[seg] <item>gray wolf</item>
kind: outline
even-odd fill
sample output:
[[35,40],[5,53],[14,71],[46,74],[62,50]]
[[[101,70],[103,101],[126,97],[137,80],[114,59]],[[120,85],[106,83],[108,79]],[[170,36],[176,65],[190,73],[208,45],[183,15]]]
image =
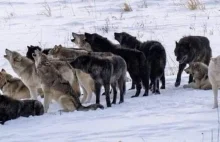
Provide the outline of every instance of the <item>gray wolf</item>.
[[75,68],[80,69],[85,72],[89,74],[94,79],[95,83],[96,99],[96,103],[99,104],[100,102],[100,94],[101,86],[103,85],[105,89],[105,91],[107,107],[111,107],[110,98],[109,96],[110,86],[111,85],[113,89],[113,94],[114,94],[112,103],[114,104],[116,103],[117,95],[117,91],[116,87],[117,85],[120,91],[120,99],[119,103],[123,103],[124,101],[124,96],[126,88],[126,76],[127,68],[126,63],[122,57],[114,55],[110,53],[107,54],[111,54],[111,56],[109,55],[105,57],[101,57],[95,56],[91,54],[81,56],[77,58],[72,62],[69,63]]
[[4,125],[3,124],[7,121],[10,120],[15,119],[21,116],[23,117],[36,116],[43,115],[44,113],[44,109],[42,103],[36,100],[17,100],[4,95],[0,95],[0,124]]
[[92,51],[91,46],[90,47],[89,42],[88,44],[85,40],[85,35],[83,34],[79,34],[72,32],[73,39],[71,39],[72,42],[80,48],[81,48],[87,51]]
[[[208,38],[201,36],[187,36],[180,39],[179,42],[176,42],[176,47],[174,51],[176,58],[176,59],[179,63],[179,68],[175,84],[175,87],[177,87],[180,85],[181,81],[181,76],[183,71],[187,64],[191,63],[192,62],[202,62],[208,66],[212,55],[212,51],[210,47],[210,43],[208,39]],[[191,76],[190,74],[188,83],[190,83],[193,81],[192,74]]]
[[145,92],[144,92],[143,96],[148,96],[149,86],[149,68],[148,63],[144,54],[144,53],[134,49],[121,48],[114,44],[106,38],[99,35],[95,33],[96,34],[93,34],[85,33],[85,34],[86,39],[84,40],[90,44],[93,51],[98,52],[110,52],[116,55],[118,55],[122,57],[125,61],[127,65],[127,69],[133,81],[135,82],[136,86],[136,93],[131,97],[137,97],[141,94],[140,93],[142,87],[141,82],[145,88]]
[[220,56],[218,56],[216,57],[211,59],[211,60],[208,67],[208,75],[210,83],[211,83],[214,96],[214,104],[213,108],[217,108],[218,106],[218,89],[220,86]]
[[3,94],[8,96],[14,99],[21,99],[30,98],[30,92],[26,86],[24,84],[19,78],[16,78],[9,74],[3,69],[2,69],[0,73],[0,89],[2,90]]
[[213,89],[212,88],[212,87],[209,80],[208,75],[208,66],[205,64],[201,62],[193,62],[189,64],[189,67],[184,70],[187,73],[192,75],[195,82],[192,82],[183,86],[185,88],[204,89],[203,90]]
[[[9,62],[12,68],[16,74],[20,77],[21,77],[22,82],[27,86],[33,99],[37,99],[38,94],[37,92],[40,88],[41,90],[41,85],[40,80],[37,73],[35,65],[33,61],[15,51],[11,51],[8,49],[5,50],[6,55],[4,55],[4,56]],[[70,82],[70,83],[74,89],[75,94],[79,94],[77,95],[80,96],[80,90],[79,85],[72,68],[67,62],[61,61],[51,61],[59,72],[60,72],[64,79],[65,79]]]
[[35,62],[35,66],[40,79],[42,88],[44,93],[44,106],[45,112],[47,112],[49,108],[49,106],[50,100],[54,100],[60,104],[63,109],[62,111],[67,112],[71,112],[75,110],[82,111],[95,110],[99,108],[103,109],[104,107],[102,105],[98,104],[93,104],[86,107],[81,104],[78,96],[74,93],[73,89],[68,81],[64,79],[60,73],[55,67],[53,63],[48,59],[46,55],[37,50],[36,50],[34,55],[33,53],[33,55]]
[[121,32],[123,33],[114,33],[114,35],[115,39],[119,42],[121,46],[125,48],[136,49],[144,53],[149,63],[150,69],[150,75],[151,85],[153,88],[153,93],[160,94],[159,87],[159,81],[161,78],[162,84],[161,88],[164,89],[165,89],[165,74],[166,58],[166,54],[165,50],[163,46],[160,42],[151,40],[145,42],[141,42],[135,37],[125,32]]

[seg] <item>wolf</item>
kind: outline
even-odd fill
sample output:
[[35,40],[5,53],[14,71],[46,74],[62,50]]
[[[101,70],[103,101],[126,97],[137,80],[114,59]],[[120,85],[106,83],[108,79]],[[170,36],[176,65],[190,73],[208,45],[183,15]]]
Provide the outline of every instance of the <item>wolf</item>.
[[53,63],[48,59],[46,55],[37,50],[36,50],[34,55],[33,53],[33,57],[35,61],[35,66],[40,79],[42,88],[45,96],[44,97],[44,111],[47,112],[49,108],[49,103],[51,99],[54,100],[60,104],[63,109],[62,111],[67,112],[71,112],[75,110],[80,111],[96,110],[97,108],[101,108],[101,109],[105,108],[102,105],[98,104],[93,104],[86,107],[81,104],[79,99],[77,95],[74,93],[73,89],[68,81],[64,79],[60,73],[55,67]]
[[[4,59],[5,57],[9,62],[12,68],[16,74],[20,77],[21,77],[22,82],[27,86],[33,99],[37,99],[37,93],[38,89],[41,89],[41,85],[40,80],[37,73],[34,62],[26,57],[15,51],[10,51],[9,49],[5,49],[5,51],[6,55],[4,55]],[[56,68],[66,80],[70,82],[70,83],[74,89],[75,95],[76,93],[79,97],[80,95],[80,90],[79,85],[77,79],[74,74],[73,69],[67,62],[61,61],[51,61],[54,65]]]
[[3,124],[7,121],[10,120],[15,119],[21,116],[23,117],[36,116],[43,115],[44,113],[44,109],[42,103],[36,100],[17,100],[12,98],[8,96],[2,95],[0,95],[0,124],[4,125]]
[[96,99],[96,103],[99,104],[100,102],[100,94],[101,86],[103,85],[105,89],[106,101],[107,107],[111,107],[110,98],[109,96],[110,86],[111,85],[113,89],[113,95],[114,93],[112,104],[116,104],[117,95],[117,91],[116,87],[117,85],[120,91],[120,99],[119,103],[123,103],[124,101],[124,96],[126,88],[126,77],[127,67],[126,63],[122,57],[114,55],[110,53],[111,55],[112,56],[101,57],[100,59],[100,56],[95,56],[91,54],[80,56],[70,63],[73,67],[81,70],[89,74],[94,79],[95,83]]
[[196,81],[194,82],[192,82],[183,86],[185,88],[204,89],[203,90],[213,89],[212,88],[212,87],[209,80],[208,75],[208,66],[205,64],[201,62],[194,62],[190,63],[188,68],[184,69],[184,70],[187,74],[191,74],[192,75],[194,80]]
[[[192,62],[202,62],[208,66],[212,55],[212,51],[210,45],[209,39],[203,36],[187,36],[180,39],[178,43],[176,40],[176,47],[174,51],[176,58],[176,59],[179,63],[179,68],[175,84],[175,87],[177,87],[180,85],[181,81],[181,76],[183,71],[187,64],[191,63]],[[191,83],[193,80],[192,74],[191,76],[190,74],[188,83]]]
[[14,99],[21,99],[30,98],[30,93],[28,89],[24,84],[19,78],[16,78],[9,74],[3,69],[2,69],[0,73],[0,88],[3,94],[8,96]]
[[115,39],[119,42],[121,46],[125,48],[136,49],[144,53],[149,63],[150,69],[150,73],[151,85],[153,88],[153,93],[160,94],[159,87],[159,80],[161,79],[162,84],[161,89],[165,89],[165,76],[166,58],[166,54],[165,50],[163,46],[160,42],[152,40],[147,41],[142,43],[133,36],[125,32],[120,32],[122,33],[114,33],[114,35]]
[[214,96],[214,104],[213,108],[218,108],[218,89],[220,86],[220,54],[219,56],[211,58],[208,68],[208,75],[210,83],[211,83]]
[[51,49],[52,48],[47,48],[42,50],[39,46],[35,46],[32,45],[28,46],[27,45],[28,52],[27,50],[26,57],[32,60],[33,62],[34,60],[32,56],[32,55],[34,52],[36,50],[43,51],[41,52],[47,55]]
[[98,52],[110,52],[116,55],[118,55],[122,57],[125,61],[127,65],[127,69],[133,81],[135,82],[136,86],[136,93],[131,97],[137,97],[141,94],[140,93],[142,87],[141,82],[145,88],[145,92],[144,92],[143,96],[148,96],[149,84],[149,70],[148,63],[143,53],[137,50],[133,49],[129,49],[118,47],[118,46],[114,44],[106,38],[99,35],[95,33],[93,34],[85,33],[85,37],[86,37],[85,41],[89,43],[93,51]]
[[72,32],[73,39],[71,39],[71,43],[72,42],[80,48],[81,48],[87,51],[92,51],[91,46],[90,47],[89,43],[85,42],[84,38],[85,40],[85,35],[83,34],[79,34]]

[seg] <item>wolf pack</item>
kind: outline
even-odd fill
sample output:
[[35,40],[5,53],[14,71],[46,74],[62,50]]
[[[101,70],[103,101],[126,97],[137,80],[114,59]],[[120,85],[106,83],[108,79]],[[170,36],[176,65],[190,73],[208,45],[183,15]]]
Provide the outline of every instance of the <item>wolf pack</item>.
[[[52,48],[41,49],[39,46],[27,45],[27,52],[25,56],[17,52],[6,49],[4,57],[10,64],[13,70],[19,78],[14,77],[2,69],[0,73],[0,88],[2,92],[0,96],[0,124],[4,124],[7,120],[15,119],[21,116],[25,117],[42,115],[48,112],[50,104],[54,102],[59,104],[62,112],[85,111],[100,109],[104,109],[104,107],[100,102],[101,93],[105,96],[107,108],[117,103],[117,95],[119,91],[119,104],[124,103],[124,95],[126,95],[126,91],[127,71],[132,79],[132,84],[128,91],[134,89],[136,90],[132,98],[140,96],[142,87],[144,90],[142,96],[147,96],[151,94],[157,95],[160,94],[160,89],[166,89],[165,76],[166,58],[166,51],[164,47],[159,41],[151,40],[143,42],[139,41],[136,37],[124,32],[120,33],[114,33],[114,38],[120,44],[115,44],[107,38],[95,33],[86,33],[82,34],[76,33],[72,33],[73,38],[71,40],[74,44],[75,48],[56,45]],[[175,42],[176,46],[174,52],[176,59],[179,63],[179,67],[175,84],[176,87],[180,86],[182,74],[184,70],[189,76],[188,84],[182,86],[185,88],[189,88],[207,90],[212,88],[214,95],[214,108],[218,108],[218,88],[220,84],[220,56],[213,58],[211,49],[209,39],[203,36],[186,36]],[[95,95],[95,102],[91,102],[93,95]],[[43,104],[38,100],[43,97]],[[104,92],[100,92],[103,86]],[[112,93],[113,97],[109,97]],[[89,105],[85,104],[93,103]]]

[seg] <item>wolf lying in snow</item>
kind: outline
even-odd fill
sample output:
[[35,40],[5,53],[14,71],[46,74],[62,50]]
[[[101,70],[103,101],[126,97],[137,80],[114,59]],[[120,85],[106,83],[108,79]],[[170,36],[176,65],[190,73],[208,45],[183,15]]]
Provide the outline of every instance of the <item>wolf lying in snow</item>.
[[201,62],[194,62],[190,63],[188,68],[185,69],[185,72],[192,75],[194,80],[196,81],[194,82],[192,82],[183,86],[185,88],[204,89],[203,90],[213,89],[212,88],[212,87],[209,80],[208,75],[208,66],[205,64]]

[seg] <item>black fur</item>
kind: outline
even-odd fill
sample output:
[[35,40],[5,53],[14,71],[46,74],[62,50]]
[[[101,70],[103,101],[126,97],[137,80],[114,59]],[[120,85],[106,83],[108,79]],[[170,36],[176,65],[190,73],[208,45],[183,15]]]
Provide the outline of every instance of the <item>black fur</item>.
[[[183,71],[187,64],[191,63],[192,62],[202,62],[206,64],[207,65],[209,64],[211,56],[212,56],[212,51],[210,47],[210,43],[208,39],[208,38],[201,36],[187,36],[180,39],[179,42],[176,42],[176,47],[174,51],[176,58],[176,59],[179,63],[179,68],[175,85],[177,87],[180,85],[181,81],[181,76]],[[192,75],[190,75],[189,78],[189,83],[193,81]]]
[[126,72],[127,70],[126,63],[122,57],[111,54],[112,56],[103,57],[96,55],[91,55],[89,52],[88,55],[83,55],[77,58],[72,62],[70,64],[75,68],[80,69],[85,72],[89,74],[94,79],[95,83],[96,99],[96,103],[99,104],[100,102],[100,94],[101,86],[103,85],[105,89],[105,91],[107,107],[111,107],[110,98],[109,96],[110,86],[111,85],[113,89],[113,94],[114,94],[112,103],[114,104],[116,103],[117,95],[117,91],[116,87],[117,85],[120,91],[120,100],[119,104],[124,102],[124,96],[126,89]]
[[153,93],[160,94],[159,87],[159,79],[161,79],[162,83],[162,84],[161,88],[164,89],[165,87],[165,78],[164,74],[166,63],[166,53],[164,48],[160,42],[151,40],[152,41],[147,41],[142,43],[133,36],[125,32],[121,32],[123,33],[114,33],[115,39],[119,42],[121,46],[125,48],[136,49],[143,52],[145,55],[147,60],[148,60],[150,68],[150,75],[151,85],[153,88]]
[[33,59],[32,55],[36,49],[37,50],[42,51],[42,53],[46,54],[47,56],[48,54],[51,49],[52,48],[43,49],[43,52],[42,50],[39,46],[35,46],[31,45],[32,46],[27,46],[28,50],[26,54],[26,57],[32,60],[33,61],[34,61],[34,57]]
[[4,124],[6,121],[10,120],[15,119],[21,116],[23,117],[36,116],[43,115],[44,113],[44,108],[41,102],[40,102],[36,100],[16,100],[9,97],[8,96],[0,95],[0,124]]
[[140,93],[142,87],[141,85],[141,81],[145,88],[145,92],[144,92],[143,96],[148,96],[149,82],[149,72],[148,63],[143,53],[139,51],[132,49],[121,48],[116,45],[115,45],[108,40],[108,39],[101,36],[97,34],[93,34],[85,33],[86,41],[87,42],[91,45],[92,50],[98,52],[112,52],[112,53],[120,56],[125,60],[127,65],[127,69],[133,81],[135,82],[136,86],[136,94],[133,96],[131,97],[138,97]]

